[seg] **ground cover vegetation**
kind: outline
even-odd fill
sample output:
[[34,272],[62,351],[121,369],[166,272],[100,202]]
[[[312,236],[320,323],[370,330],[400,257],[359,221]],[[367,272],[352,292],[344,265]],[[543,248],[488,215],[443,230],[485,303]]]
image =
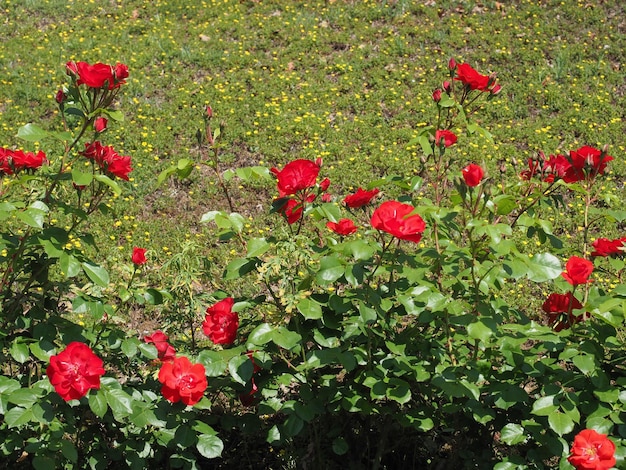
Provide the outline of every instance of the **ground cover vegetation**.
[[1,3],[0,102],[1,237],[0,241],[2,374],[0,378],[1,452],[5,468],[236,468],[622,468],[626,453],[624,347],[624,122],[624,8],[618,1],[590,2],[254,2],[111,1],[107,3],[30,0]]

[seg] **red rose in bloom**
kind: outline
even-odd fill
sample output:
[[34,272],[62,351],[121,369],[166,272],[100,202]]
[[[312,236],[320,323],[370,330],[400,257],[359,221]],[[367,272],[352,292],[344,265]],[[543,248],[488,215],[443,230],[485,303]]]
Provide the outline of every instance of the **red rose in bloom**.
[[290,225],[295,223],[301,219],[303,212],[303,207],[301,203],[294,199],[288,199],[282,206],[279,211],[286,219]]
[[100,377],[105,373],[102,360],[94,354],[90,347],[83,343],[79,342],[72,342],[60,353],[51,357],[49,365],[46,370],[47,375],[56,392],[66,401],[77,399],[84,397],[90,389],[100,389]]
[[346,196],[343,201],[345,205],[349,208],[358,208],[366,205],[370,203],[373,198],[379,193],[379,189],[365,190],[359,187],[356,192],[356,193]]
[[566,156],[559,154],[555,155],[551,155],[548,159],[545,164],[546,171],[551,173],[560,178],[564,178],[565,175],[571,167],[571,163]]
[[462,63],[457,66],[456,71],[456,77],[453,79],[460,81],[470,88],[471,90],[488,91],[490,77],[486,75],[481,75],[467,63]]
[[616,448],[614,443],[604,434],[600,434],[591,429],[585,429],[575,436],[570,455],[567,460],[578,470],[608,470],[616,465],[616,461],[614,455]]
[[111,66],[103,63],[96,63],[92,65],[85,62],[77,62],[76,65],[78,77],[77,85],[85,84],[87,87],[94,88],[101,88],[106,84],[108,88],[111,88],[114,82],[113,70]]
[[81,153],[86,157],[95,161],[103,170],[113,175],[125,180],[129,179],[128,174],[132,171],[131,162],[131,157],[127,156],[121,156],[114,150],[112,146],[104,146],[98,141],[85,144],[85,150]]
[[457,136],[452,132],[448,130],[437,130],[435,134],[435,143],[438,147],[443,139],[444,147],[449,147],[457,142]]
[[484,175],[484,171],[479,165],[472,163],[465,167],[462,171],[462,176],[467,186],[472,187],[478,186],[482,180]]
[[350,235],[356,232],[358,228],[352,220],[345,218],[340,220],[337,223],[329,221],[326,225],[329,229],[338,234],[342,236]]
[[146,343],[154,344],[157,350],[158,354],[158,359],[163,362],[169,361],[173,361],[175,359],[176,353],[175,349],[168,342],[168,336],[163,333],[163,332],[159,330],[154,333],[143,338]]
[[411,241],[416,243],[420,241],[422,234],[425,229],[425,223],[421,217],[417,214],[410,215],[414,210],[413,206],[396,201],[386,201],[379,206],[373,213],[371,219],[371,224],[374,228],[388,233],[399,239],[404,240]]
[[24,169],[35,169],[39,168],[47,161],[45,153],[43,151],[39,151],[35,154],[31,152],[25,152],[22,150],[17,150],[12,153],[12,163],[15,170],[18,171]]
[[593,271],[593,263],[590,261],[579,257],[573,256],[566,262],[566,270],[561,274],[566,281],[572,285],[575,286],[592,282],[592,281],[589,277]]
[[102,117],[97,117],[94,122],[94,130],[98,133],[103,132],[107,127],[108,121],[106,118]]
[[621,249],[626,242],[626,237],[612,240],[605,238],[600,238],[594,241],[592,245],[595,251],[591,253],[591,256],[596,257],[596,256],[607,257],[617,255],[621,255],[625,254],[625,251]]
[[105,162],[104,169],[109,173],[124,180],[128,181],[129,177],[128,175],[133,169],[131,165],[131,156],[121,156],[114,152],[113,152]]
[[[548,314],[548,324],[553,327],[556,332],[560,331],[580,321],[584,316],[574,316],[571,310],[584,308],[578,299],[576,299],[570,291],[566,294],[562,294],[554,293],[550,294],[542,306],[543,311]],[[567,319],[562,318],[565,313],[567,315]]]
[[603,174],[606,168],[607,163],[614,158],[599,150],[589,146],[584,146],[576,150],[570,152],[569,161],[570,165],[566,169],[563,179],[566,183],[572,183],[595,178],[599,174]]
[[216,344],[230,344],[235,340],[239,323],[238,313],[231,311],[234,304],[234,299],[229,297],[222,300],[207,309],[205,319],[202,325],[204,334],[212,340]]
[[158,380],[163,384],[161,391],[164,397],[169,401],[173,403],[180,401],[189,406],[195,404],[201,400],[207,387],[206,371],[204,365],[198,363],[192,364],[188,358],[184,357],[174,358],[172,362],[164,362],[158,374]]
[[145,254],[147,250],[143,248],[135,247],[134,246],[133,251],[131,258],[132,262],[137,266],[145,264],[147,261]]
[[320,169],[318,165],[312,161],[303,159],[299,159],[288,163],[281,171],[273,167],[270,171],[277,177],[277,186],[280,197],[289,196],[313,187],[315,185]]

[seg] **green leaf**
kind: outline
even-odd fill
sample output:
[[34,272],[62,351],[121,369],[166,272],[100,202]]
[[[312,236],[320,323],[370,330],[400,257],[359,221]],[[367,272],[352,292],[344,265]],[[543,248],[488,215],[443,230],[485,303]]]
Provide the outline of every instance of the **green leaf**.
[[61,448],[61,452],[65,458],[71,462],[76,463],[78,460],[78,452],[76,448],[70,440],[64,439],[60,441]]
[[72,255],[64,252],[59,254],[59,265],[61,270],[67,278],[76,277],[80,272],[82,267],[81,263],[77,258]]
[[94,174],[94,179],[104,184],[113,190],[114,194],[117,196],[121,195],[122,191],[121,188],[118,183],[106,175],[100,174],[96,174],[95,176]]
[[17,218],[31,227],[39,229],[43,229],[43,226],[47,212],[37,208],[31,206],[25,210],[17,213]]
[[224,371],[228,368],[228,364],[229,358],[217,351],[204,350],[199,353],[198,358],[198,362],[202,363],[205,367],[207,377],[217,377],[224,374]]
[[246,258],[252,258],[260,256],[270,249],[271,245],[267,242],[265,238],[251,238],[247,243],[247,251]]
[[575,422],[567,415],[559,411],[551,413],[548,417],[548,422],[552,430],[556,432],[559,436],[563,436],[564,434],[568,434],[573,431]]
[[4,416],[4,422],[9,428],[18,427],[27,423],[33,418],[32,410],[17,406],[10,409]]
[[87,262],[82,262],[81,265],[84,271],[91,281],[95,284],[99,286],[104,288],[108,286],[109,282],[109,276],[107,271],[103,267]]
[[337,455],[344,455],[349,449],[348,443],[346,441],[343,437],[338,437],[333,440],[332,445],[333,452]]
[[143,357],[147,358],[148,359],[157,359],[158,355],[158,351],[154,345],[153,344],[143,343],[139,343],[138,346],[137,346]]
[[527,274],[528,279],[535,282],[544,282],[555,279],[560,276],[563,271],[559,259],[555,256],[549,253],[541,253],[528,258],[527,263],[529,270]]
[[541,397],[534,402],[531,413],[532,413],[538,416],[547,416],[554,412],[558,407],[555,403],[555,396],[553,395]]
[[94,177],[92,173],[88,173],[82,172],[73,167],[71,174],[72,174],[72,181],[78,186],[87,186],[92,182]]
[[481,319],[477,321],[472,323],[467,326],[467,330],[468,334],[471,338],[477,339],[483,342],[487,342],[494,332],[491,327],[486,325],[484,321]]
[[129,358],[133,357],[137,354],[138,350],[139,340],[136,338],[128,338],[123,340],[121,345],[121,349],[124,354]]
[[220,457],[223,450],[224,445],[220,438],[215,435],[207,434],[202,434],[198,436],[198,441],[196,447],[199,453],[204,457],[208,459],[212,459]]
[[274,343],[283,348],[289,350],[295,348],[303,338],[297,333],[293,332],[282,326],[275,329],[272,335],[272,339]]
[[99,390],[95,393],[91,393],[88,397],[88,403],[91,410],[94,414],[100,418],[104,417],[108,409],[106,396],[103,390]]
[[116,419],[119,420],[129,416],[133,411],[132,403],[133,401],[132,397],[122,390],[120,389],[109,389],[104,391],[107,403],[111,409]]
[[255,258],[251,259],[243,258],[239,258],[232,261],[227,265],[224,276],[224,280],[238,279],[242,277],[248,273],[254,271],[259,261]]
[[124,120],[124,115],[121,111],[117,110],[104,109],[105,113],[114,121],[119,122],[123,122]]
[[335,281],[341,277],[345,273],[345,268],[341,260],[335,254],[322,258],[318,272],[316,276],[317,281],[321,284],[327,284]]
[[266,344],[272,340],[273,333],[274,331],[274,327],[267,323],[262,323],[253,330],[248,336],[248,343],[255,345],[261,346]]
[[322,318],[322,309],[320,304],[310,298],[304,298],[299,301],[297,307],[298,311],[302,314],[305,319],[311,319],[316,320]]
[[517,424],[509,423],[502,428],[501,433],[500,439],[508,445],[514,445],[522,443],[526,441],[526,437],[524,429],[521,425]]
[[12,343],[9,351],[12,357],[18,362],[23,364],[25,362],[29,359],[30,355],[29,347],[28,346],[21,337],[17,337]]
[[253,372],[253,364],[247,355],[240,355],[232,358],[228,363],[228,369],[230,374],[234,380],[243,385],[246,385],[250,380],[252,376]]
[[[35,390],[26,388],[21,388],[14,391],[9,395],[8,400],[11,403],[28,408],[32,407],[32,406],[38,399],[41,393],[37,393]],[[41,389],[38,390],[41,392]]]
[[35,142],[40,141],[44,139],[49,136],[48,132],[40,127],[32,123],[28,123],[18,129],[17,137],[23,140],[31,142]]
[[144,403],[136,403],[133,412],[128,419],[136,426],[140,428],[144,428],[148,426],[163,427],[167,424],[165,421],[162,421],[157,418],[150,404]]
[[596,361],[594,356],[589,355],[585,354],[581,354],[576,356],[572,358],[572,361],[577,368],[585,375],[589,375],[596,370],[597,366]]

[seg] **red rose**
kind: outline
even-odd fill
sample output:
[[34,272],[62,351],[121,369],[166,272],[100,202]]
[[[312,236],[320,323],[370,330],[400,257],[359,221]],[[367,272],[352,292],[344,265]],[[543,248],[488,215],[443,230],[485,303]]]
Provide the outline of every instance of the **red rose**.
[[145,254],[147,250],[143,248],[135,247],[134,246],[133,251],[131,258],[132,262],[137,266],[145,264],[147,261]]
[[365,190],[359,187],[356,192],[356,193],[346,196],[343,201],[345,205],[349,208],[358,208],[366,205],[370,203],[373,198],[379,193],[379,189],[375,188],[371,190]]
[[22,150],[17,150],[12,153],[12,163],[15,170],[18,171],[24,169],[36,169],[41,167],[47,160],[45,153],[42,151],[38,151],[36,155],[32,152],[25,152]]
[[158,354],[158,359],[163,362],[170,361],[174,360],[176,355],[176,351],[168,342],[168,336],[163,333],[163,332],[159,330],[152,334],[153,335],[148,335],[143,338],[146,343],[154,344],[157,350]]
[[472,187],[478,186],[482,180],[484,175],[484,171],[479,165],[472,163],[465,167],[462,171],[462,176],[467,186]]
[[[121,85],[125,83],[125,79],[128,78],[129,74],[128,68],[126,64],[117,63],[114,68],[114,81],[113,88],[117,88]],[[112,88],[111,86],[108,88]]]
[[77,85],[85,84],[87,87],[94,88],[101,88],[107,85],[108,89],[112,87],[114,83],[113,69],[110,65],[99,63],[91,65],[85,62],[77,62],[76,65],[78,77]]
[[100,377],[105,373],[102,360],[94,354],[90,347],[83,343],[79,342],[72,342],[60,353],[51,357],[49,365],[46,370],[47,375],[56,392],[66,401],[77,399],[84,397],[90,389],[100,389]]
[[[560,331],[580,321],[585,316],[574,316],[571,310],[584,308],[578,299],[576,299],[570,291],[566,294],[562,294],[554,293],[550,294],[543,304],[542,307],[543,311],[548,314],[548,324],[553,327],[555,331]],[[563,315],[567,315],[567,319],[563,319]]]
[[593,263],[590,261],[579,257],[573,256],[566,262],[566,270],[561,274],[566,281],[572,285],[575,286],[592,282],[592,281],[589,277],[593,271]]
[[158,374],[158,380],[163,384],[161,391],[164,397],[169,401],[173,403],[181,401],[186,405],[193,405],[201,400],[207,387],[206,371],[204,365],[198,363],[192,364],[188,358],[184,357],[174,358],[172,362],[164,362]]
[[280,197],[289,196],[313,187],[315,185],[320,169],[318,165],[312,161],[303,159],[299,159],[288,163],[281,171],[273,167],[270,171],[277,177],[277,186]]
[[107,127],[108,121],[106,118],[102,117],[97,117],[94,122],[94,130],[98,133],[103,132]]
[[352,220],[345,218],[340,220],[337,223],[329,221],[326,225],[329,229],[338,234],[342,236],[350,235],[356,232],[358,228]]
[[599,174],[603,174],[609,161],[614,159],[602,151],[589,146],[584,146],[574,151],[570,151],[569,162],[569,166],[567,166],[562,179],[567,183],[572,183],[595,178]]
[[425,223],[421,217],[417,214],[410,215],[414,210],[413,206],[396,201],[386,201],[379,206],[373,213],[371,217],[371,224],[374,228],[388,233],[399,239],[404,240],[411,241],[416,243],[420,241],[422,234],[425,229]]
[[453,79],[460,81],[472,90],[487,91],[490,84],[490,77],[486,75],[481,75],[467,63],[461,63],[456,68],[456,77]]
[[439,89],[435,89],[432,94],[432,97],[433,101],[437,103],[440,102],[442,95],[442,91]]
[[576,470],[608,470],[616,465],[616,461],[614,455],[616,448],[614,443],[604,434],[600,434],[591,429],[585,429],[575,436],[570,455],[567,460],[574,466]]
[[114,152],[105,162],[107,164],[103,167],[107,172],[117,177],[127,181],[129,180],[129,174],[133,169],[131,165],[131,156],[121,156]]
[[301,219],[303,212],[303,205],[295,199],[288,199],[277,211],[282,214],[290,225],[295,223]]
[[626,242],[626,237],[612,240],[605,238],[600,238],[594,241],[592,245],[595,251],[591,253],[591,256],[596,257],[596,256],[607,257],[617,255],[621,255],[625,253],[621,248],[624,247],[624,243]]
[[212,340],[216,344],[230,344],[235,340],[239,323],[238,313],[231,311],[234,304],[234,299],[229,297],[218,302],[207,309],[205,319],[202,325],[204,334]]
[[457,142],[457,136],[452,132],[448,130],[437,130],[435,134],[435,143],[438,147],[441,144],[442,140],[445,147],[449,147]]
[[114,150],[112,146],[104,146],[98,141],[85,144],[85,150],[81,153],[86,157],[95,161],[103,170],[113,175],[125,180],[129,180],[128,174],[133,170],[131,166],[131,156],[121,156]]

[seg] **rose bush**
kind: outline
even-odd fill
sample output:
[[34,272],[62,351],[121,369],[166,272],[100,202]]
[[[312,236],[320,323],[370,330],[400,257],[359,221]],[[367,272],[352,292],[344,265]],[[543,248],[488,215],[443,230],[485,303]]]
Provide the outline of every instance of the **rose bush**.
[[[0,209],[4,221],[0,336],[6,361],[0,380],[0,450],[10,462],[28,458],[34,468],[199,467],[224,453],[224,440],[237,443],[258,435],[286,465],[332,468],[349,462],[360,468],[400,468],[410,452],[414,463],[462,468],[553,468],[606,468],[623,465],[625,450],[624,311],[626,288],[621,282],[620,244],[599,240],[602,211],[593,211],[602,178],[614,157],[590,146],[546,158],[540,151],[523,172],[511,167],[510,178],[495,184],[478,162],[463,167],[456,153],[474,135],[489,136],[472,117],[501,87],[493,75],[481,75],[468,65],[450,61],[447,79],[432,97],[437,122],[421,127],[413,141],[424,152],[411,179],[390,175],[343,195],[322,173],[322,162],[298,158],[278,168],[229,172],[218,169],[221,128],[210,125],[216,114],[210,107],[204,109],[204,129],[198,132],[198,153],[213,169],[230,210],[207,212],[201,221],[214,224],[221,242],[237,243],[223,269],[223,283],[210,279],[216,291],[199,294],[195,288],[205,268],[190,242],[159,269],[175,271],[173,285],[149,289],[137,278],[150,267],[143,250],[136,247],[116,279],[87,253],[68,243],[71,235],[90,243],[87,220],[111,192],[119,194],[132,169],[131,160],[102,142],[102,117],[113,123],[122,118],[113,106],[128,76],[127,66],[68,62],[70,84],[54,96],[65,125],[63,131],[46,131],[31,123],[17,133],[28,142],[60,141],[65,149],[61,159],[48,165],[45,152],[1,150],[2,173],[15,182]],[[245,232],[245,218],[235,212],[227,181],[237,175],[241,180],[266,181],[278,193],[269,211],[279,214],[273,232],[255,237]],[[579,240],[560,239],[549,219],[573,193],[584,198]],[[136,311],[153,306],[170,312],[155,333],[129,335],[127,321]],[[196,164],[189,160],[164,171],[159,179],[188,176]],[[534,293],[520,301],[507,293],[516,283]],[[18,191],[23,171],[40,191]],[[608,288],[596,274],[615,271],[614,287]],[[607,210],[606,219],[616,221],[620,211]],[[89,315],[88,323],[76,321],[81,313]]]

